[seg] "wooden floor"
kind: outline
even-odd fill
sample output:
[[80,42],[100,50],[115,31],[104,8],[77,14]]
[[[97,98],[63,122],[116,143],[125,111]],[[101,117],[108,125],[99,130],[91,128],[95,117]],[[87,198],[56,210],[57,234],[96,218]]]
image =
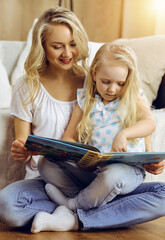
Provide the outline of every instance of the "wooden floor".
[[35,234],[31,234],[26,230],[15,230],[1,223],[0,224],[0,240],[95,240],[106,240],[108,239],[117,240],[164,240],[165,238],[165,217],[146,223],[133,226],[133,227],[121,229],[113,229],[104,231],[82,232],[43,232]]

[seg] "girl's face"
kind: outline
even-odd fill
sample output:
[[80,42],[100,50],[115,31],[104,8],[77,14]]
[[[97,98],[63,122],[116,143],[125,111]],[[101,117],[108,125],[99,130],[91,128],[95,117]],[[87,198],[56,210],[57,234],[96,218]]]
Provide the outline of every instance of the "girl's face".
[[122,67],[120,66],[107,64],[100,67],[100,69],[93,74],[93,79],[96,83],[96,87],[98,92],[103,99],[103,102],[105,105],[112,101],[121,96],[124,91],[125,84],[127,79],[128,72],[128,68],[126,67]]
[[50,65],[60,70],[69,70],[72,68],[76,58],[78,57],[79,51],[77,46],[73,38],[73,34],[70,28],[65,25],[59,24],[57,25],[53,25],[49,33],[48,34],[44,47],[47,58],[48,61]]

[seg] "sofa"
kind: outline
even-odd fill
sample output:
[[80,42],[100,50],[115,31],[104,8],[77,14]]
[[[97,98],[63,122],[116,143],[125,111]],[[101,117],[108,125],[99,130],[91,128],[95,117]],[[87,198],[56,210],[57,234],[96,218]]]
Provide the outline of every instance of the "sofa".
[[[35,18],[33,25],[28,34],[27,41],[0,41],[0,133],[0,189],[1,189],[11,182],[24,178],[25,170],[25,166],[23,163],[15,162],[12,158],[10,150],[12,142],[14,138],[14,132],[13,119],[10,113],[11,87],[24,73],[24,62],[30,49],[32,34],[32,28],[37,20]],[[152,136],[153,151],[158,151],[165,152],[165,79],[165,35],[160,36],[152,36],[140,38],[128,39],[117,39],[116,42],[130,46],[135,52],[137,56],[139,72],[142,82],[142,87],[152,108],[152,112],[156,122],[156,129]],[[88,64],[90,64],[96,52],[103,43],[93,42],[89,41],[89,46],[90,52],[88,60]],[[147,174],[146,181],[165,181],[165,173],[158,175]]]

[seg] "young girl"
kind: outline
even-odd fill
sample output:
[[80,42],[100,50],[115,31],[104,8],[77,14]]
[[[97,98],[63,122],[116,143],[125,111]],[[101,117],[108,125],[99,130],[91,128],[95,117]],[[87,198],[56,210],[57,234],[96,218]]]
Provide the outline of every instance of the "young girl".
[[[112,151],[119,152],[141,152],[145,150],[143,137],[150,135],[155,130],[155,123],[149,109],[146,105],[145,100],[140,91],[140,85],[136,63],[136,57],[132,50],[126,47],[109,43],[101,47],[99,51],[97,52],[90,69],[90,75],[87,85],[87,89],[79,89],[77,97],[78,101],[63,139],[71,141],[78,141],[92,145],[98,148],[103,153]],[[40,172],[45,181],[53,183],[55,185],[48,183],[45,188],[47,193],[52,200],[59,205],[64,205],[70,209],[75,211],[80,208],[86,210],[96,207],[102,206],[111,201],[118,195],[122,195],[127,194],[135,189],[143,182],[144,176],[144,170],[139,167],[129,166],[125,164],[110,164],[100,169],[90,173],[80,169],[72,163],[59,163],[61,170],[61,175],[58,180],[57,174],[59,170],[58,166],[51,164],[51,167],[54,168],[54,176],[48,169],[49,163],[42,159],[39,165]],[[35,217],[32,228],[34,232],[39,228],[41,232],[42,214]],[[79,194],[74,190],[79,187]],[[61,180],[63,183],[60,187]]]
[[[84,84],[85,74],[85,60],[88,55],[88,43],[86,34],[81,24],[75,14],[66,9],[57,7],[59,8],[49,9],[42,14],[34,28],[32,46],[30,53],[25,65],[26,69],[26,76],[22,78],[14,88],[12,101],[11,112],[14,116],[15,126],[15,139],[12,144],[12,154],[15,160],[27,163],[27,168],[26,178],[31,178],[12,183],[0,191],[0,220],[10,226],[15,227],[20,227],[31,226],[34,216],[43,212],[48,214],[43,221],[46,230],[60,231],[78,229],[82,225],[81,229],[106,228],[113,226],[123,226],[130,225],[130,221],[134,224],[151,220],[165,214],[162,207],[165,202],[164,185],[159,183],[143,184],[127,197],[122,196],[122,201],[115,202],[115,206],[111,205],[111,202],[101,208],[85,211],[79,209],[76,215],[67,210],[63,215],[63,207],[61,213],[54,202],[52,202],[45,192],[45,182],[40,177],[36,166],[38,161],[39,156],[31,156],[33,153],[26,150],[24,147],[25,140],[29,133],[47,137],[58,138],[62,138],[74,107],[76,103],[77,93],[77,88],[82,88]],[[148,171],[155,173],[161,173],[164,166],[164,161],[163,163],[152,165],[148,165]],[[46,226],[47,218],[51,219],[52,225]],[[82,67],[77,63],[80,59],[82,63]],[[59,177],[63,171],[59,169]],[[116,220],[111,216],[117,216]],[[159,209],[160,205],[161,211]]]

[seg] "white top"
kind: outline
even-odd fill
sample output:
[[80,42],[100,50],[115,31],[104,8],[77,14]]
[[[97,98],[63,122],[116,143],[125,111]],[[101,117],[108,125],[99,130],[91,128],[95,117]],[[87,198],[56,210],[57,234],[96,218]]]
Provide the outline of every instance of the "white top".
[[[68,102],[59,101],[53,98],[46,90],[41,83],[41,89],[37,97],[34,102],[34,104],[30,104],[26,105],[23,104],[26,99],[28,92],[28,86],[24,82],[23,78],[21,78],[14,87],[12,95],[11,108],[11,114],[25,121],[32,123],[32,134],[39,136],[60,139],[62,138],[76,103],[76,100]],[[26,174],[25,178],[33,178],[39,176],[39,173],[37,169],[37,164],[40,156],[33,156],[27,164],[26,169]]]
[[[120,124],[121,120],[118,112],[119,104],[120,99],[119,98],[114,100],[115,101],[109,102],[106,106],[102,101],[102,100],[99,95],[96,95],[96,102],[93,108],[90,113],[93,129],[92,133],[89,138],[88,143],[88,144],[93,146],[97,148],[103,153],[109,153],[111,149],[113,140],[115,136],[121,129]],[[139,138],[137,144],[133,144],[129,141],[128,140],[127,151],[130,152],[144,152],[145,150],[144,138]],[[85,89],[78,89],[77,94],[77,100],[80,107],[83,111],[83,105],[85,97],[86,91]]]

